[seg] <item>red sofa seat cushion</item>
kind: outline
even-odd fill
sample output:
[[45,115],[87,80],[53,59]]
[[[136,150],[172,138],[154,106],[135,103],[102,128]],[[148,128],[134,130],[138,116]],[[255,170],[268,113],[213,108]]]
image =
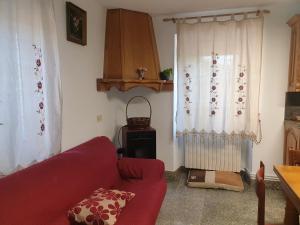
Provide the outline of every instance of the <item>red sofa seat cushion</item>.
[[155,181],[151,181],[135,179],[129,179],[131,180],[124,181],[120,187],[120,189],[131,192],[135,193],[135,197],[130,201],[122,211],[120,215],[116,224],[114,225],[154,225],[160,210],[162,202],[164,198],[166,191],[166,183],[164,179],[160,179]]
[[122,190],[131,192],[135,193],[135,197],[130,201],[122,211],[116,224],[114,225],[154,225],[156,220],[159,213],[160,208],[165,195],[167,185],[164,176],[164,163],[159,160],[146,159],[126,158],[122,158],[118,163],[119,172],[123,179],[123,181],[119,188]]
[[[0,181],[0,225],[26,225],[49,224],[56,218],[61,218],[63,213],[67,213],[67,210],[90,194],[96,189],[100,187],[109,189],[118,186],[122,182],[117,167],[117,161],[115,148],[108,138],[104,137],[99,137],[60,154],[13,174],[3,178]],[[63,217],[64,222],[66,217]]]

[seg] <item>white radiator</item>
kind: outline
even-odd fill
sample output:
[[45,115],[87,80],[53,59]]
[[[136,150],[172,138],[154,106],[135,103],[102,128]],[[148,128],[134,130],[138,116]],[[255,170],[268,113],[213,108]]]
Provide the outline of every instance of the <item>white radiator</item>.
[[240,172],[241,168],[241,160],[242,138],[239,136],[229,136],[209,134],[187,134],[183,136],[184,140],[183,142],[185,153],[185,167],[189,168],[211,170],[227,171]]

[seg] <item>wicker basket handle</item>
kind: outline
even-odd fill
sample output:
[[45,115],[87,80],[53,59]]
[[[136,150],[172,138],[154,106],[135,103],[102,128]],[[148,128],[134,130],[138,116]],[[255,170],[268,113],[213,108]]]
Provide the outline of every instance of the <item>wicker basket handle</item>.
[[126,108],[126,119],[128,119],[128,106],[131,101],[136,98],[141,98],[143,99],[148,103],[150,111],[150,115],[149,117],[151,122],[152,110],[152,108],[150,103],[148,99],[142,96],[136,96],[132,97],[127,103]]

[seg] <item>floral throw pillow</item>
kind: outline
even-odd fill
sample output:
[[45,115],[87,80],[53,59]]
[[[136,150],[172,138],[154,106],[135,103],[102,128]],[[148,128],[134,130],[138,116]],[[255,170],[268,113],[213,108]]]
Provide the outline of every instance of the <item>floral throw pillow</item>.
[[125,207],[126,203],[133,199],[135,195],[134,193],[116,190],[108,190],[101,188],[99,188],[92,193],[92,195],[78,203],[72,208],[68,211],[68,215],[72,222],[83,224],[82,223],[89,225],[111,225],[115,224],[120,214],[123,207]]

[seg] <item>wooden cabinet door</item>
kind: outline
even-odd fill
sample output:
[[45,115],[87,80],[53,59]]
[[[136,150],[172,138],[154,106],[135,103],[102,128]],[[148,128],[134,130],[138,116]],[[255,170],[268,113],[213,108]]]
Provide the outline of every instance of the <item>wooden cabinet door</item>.
[[291,36],[290,53],[289,69],[288,88],[289,91],[294,91],[295,89],[294,85],[295,81],[295,76],[294,69],[295,63],[294,65],[295,57],[295,49],[294,49],[296,38],[295,29],[292,29]]
[[289,164],[288,157],[288,151],[290,148],[297,149],[298,145],[298,138],[299,138],[296,133],[294,129],[289,129],[287,130],[286,131],[286,138],[285,149],[284,160],[284,164],[288,165]]
[[148,70],[145,74],[145,80],[158,80],[160,67],[159,69],[157,50],[153,30],[152,19],[148,14],[137,12],[125,10],[121,10],[121,23],[122,35],[121,39],[123,48],[122,50],[123,70],[123,76],[127,79],[138,79],[137,68],[143,67]]
[[295,92],[300,92],[300,15],[296,15],[290,19],[288,23],[290,26],[292,30],[291,35],[290,54],[289,69],[288,90],[291,91]]
[[300,92],[300,19],[299,21],[295,26],[294,30],[295,34],[294,49],[294,64],[293,69],[294,77],[295,89],[294,91]]

